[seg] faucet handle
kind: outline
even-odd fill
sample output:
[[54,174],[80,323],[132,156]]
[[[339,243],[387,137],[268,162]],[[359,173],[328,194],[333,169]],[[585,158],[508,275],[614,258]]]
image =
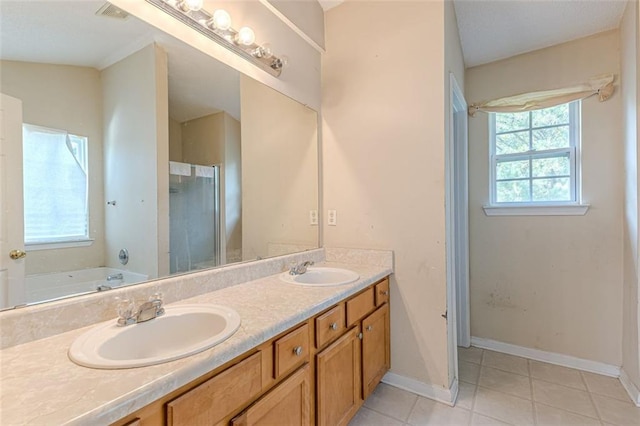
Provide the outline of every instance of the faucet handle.
[[150,296],[148,300],[153,302],[154,301],[159,301],[161,304],[163,301],[163,293],[161,292],[157,292]]
[[119,318],[128,319],[132,317],[136,308],[135,304],[133,300],[126,299],[122,299],[116,296],[117,307],[116,308]]
[[155,310],[156,316],[160,316],[164,314],[165,310],[163,306],[163,293],[161,292],[156,292],[154,295],[149,298],[149,302],[155,307]]

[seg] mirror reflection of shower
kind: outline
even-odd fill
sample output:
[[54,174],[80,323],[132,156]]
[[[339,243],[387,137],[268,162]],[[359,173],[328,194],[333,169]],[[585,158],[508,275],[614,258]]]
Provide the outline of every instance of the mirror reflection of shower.
[[170,273],[172,274],[217,266],[222,263],[221,252],[221,237],[220,226],[221,220],[220,197],[220,165],[204,166],[171,161],[169,186],[170,198]]

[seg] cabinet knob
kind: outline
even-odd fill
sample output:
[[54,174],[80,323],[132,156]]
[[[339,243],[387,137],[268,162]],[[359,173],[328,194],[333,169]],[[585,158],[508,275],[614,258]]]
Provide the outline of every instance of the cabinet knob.
[[366,331],[370,331],[369,332],[373,330],[373,326],[370,325],[366,327]]
[[363,333],[358,333],[357,338],[358,336],[358,339],[362,340],[363,338]]
[[336,330],[338,329],[338,324],[335,322],[330,325],[330,329],[335,331]]
[[293,352],[296,356],[300,356],[302,354],[303,350],[302,346],[298,346],[293,349]]
[[381,295],[386,296],[390,293],[389,292],[388,290],[381,290],[380,293]]

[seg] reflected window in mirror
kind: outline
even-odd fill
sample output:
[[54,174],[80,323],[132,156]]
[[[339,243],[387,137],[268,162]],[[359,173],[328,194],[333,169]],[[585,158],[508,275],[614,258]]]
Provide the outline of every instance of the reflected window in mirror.
[[25,124],[23,124],[23,165],[25,218],[25,245],[35,245],[88,240],[88,169],[87,152],[88,138],[70,134],[66,131]]

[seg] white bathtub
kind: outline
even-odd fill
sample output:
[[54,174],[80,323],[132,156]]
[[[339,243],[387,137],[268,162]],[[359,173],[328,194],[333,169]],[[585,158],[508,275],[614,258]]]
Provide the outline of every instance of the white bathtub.
[[[106,286],[115,288],[135,283],[147,281],[149,277],[146,275],[112,268],[102,267],[94,268],[63,272],[31,275],[25,278],[25,289],[26,303],[31,303],[52,300],[78,294],[83,294],[97,291],[99,286]],[[115,279],[107,282],[107,275],[123,274],[123,280]]]

